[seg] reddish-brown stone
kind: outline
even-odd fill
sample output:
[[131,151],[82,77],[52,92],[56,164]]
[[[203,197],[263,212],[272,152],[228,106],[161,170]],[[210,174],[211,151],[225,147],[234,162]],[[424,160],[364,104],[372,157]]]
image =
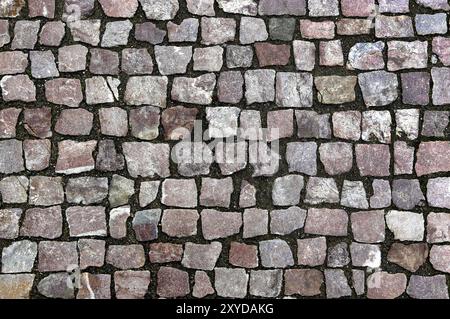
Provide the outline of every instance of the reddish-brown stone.
[[291,50],[289,45],[282,44],[278,45],[269,43],[256,43],[255,47],[258,60],[261,67],[272,66],[283,66],[288,64],[290,59],[290,54]]
[[284,280],[285,278],[285,286],[284,291],[286,295],[312,296],[318,295],[322,292],[320,290],[324,281],[324,277],[321,271],[314,269],[290,269],[285,271]]
[[162,263],[177,262],[181,261],[183,253],[183,249],[182,245],[178,244],[166,243],[151,243],[149,250],[149,259],[151,263]]
[[229,263],[234,266],[238,267],[249,268],[254,268],[258,267],[258,251],[257,246],[237,242],[233,242],[230,244],[229,257]]
[[417,153],[417,159],[415,167],[416,172],[418,176],[428,175],[429,174],[441,172],[446,172],[450,171],[450,141],[436,141],[434,142],[422,142],[419,146]]
[[167,267],[161,267],[157,274],[157,294],[161,297],[170,298],[181,297],[185,296],[190,293],[189,279],[188,272],[184,271],[175,268]]

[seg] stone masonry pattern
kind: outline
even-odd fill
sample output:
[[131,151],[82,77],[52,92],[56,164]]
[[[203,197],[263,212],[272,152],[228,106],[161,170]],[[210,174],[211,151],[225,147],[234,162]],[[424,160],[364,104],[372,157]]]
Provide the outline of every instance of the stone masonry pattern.
[[126,299],[131,298],[402,298],[449,299],[450,276],[450,67],[449,4],[447,0],[0,0],[0,298]]

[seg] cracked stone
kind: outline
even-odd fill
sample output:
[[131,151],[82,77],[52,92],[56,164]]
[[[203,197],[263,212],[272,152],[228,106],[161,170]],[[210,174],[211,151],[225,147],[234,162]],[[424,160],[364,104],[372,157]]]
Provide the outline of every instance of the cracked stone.
[[78,142],[69,140],[65,140],[58,143],[58,149],[59,153],[58,158],[55,169],[56,174],[57,173],[69,175],[70,174],[77,174],[79,173],[93,170],[95,167],[95,162],[93,158],[93,153],[97,145],[97,141]]
[[[312,107],[313,103],[313,78],[311,74],[305,73],[279,72],[276,77],[276,103],[281,107],[293,107],[300,108],[307,107]],[[247,89],[246,95],[252,96],[253,95],[247,92],[254,89],[251,85]],[[268,98],[257,101],[259,102],[265,102],[273,100]],[[264,81],[264,79],[260,79],[260,81]]]

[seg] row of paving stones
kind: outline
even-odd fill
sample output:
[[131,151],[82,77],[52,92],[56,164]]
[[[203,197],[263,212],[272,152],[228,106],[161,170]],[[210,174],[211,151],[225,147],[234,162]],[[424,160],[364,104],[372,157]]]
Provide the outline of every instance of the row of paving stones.
[[[133,180],[120,175],[114,175],[110,178],[104,177],[83,177],[69,178],[65,180],[65,193],[63,187],[63,179],[59,177],[37,176],[9,176],[0,180],[0,192],[3,204],[20,204],[27,203],[34,206],[52,206],[64,203],[89,205],[103,203],[106,199],[111,208],[127,204],[136,193],[140,207],[147,207],[156,201],[159,193],[161,193],[160,203],[170,207],[193,208],[198,206],[231,208],[230,206],[244,208],[256,206],[257,191],[254,185],[244,180],[238,189],[234,189],[232,177],[218,179],[205,177],[201,179],[201,185],[197,190],[196,179],[165,179],[162,183],[158,181],[143,181],[138,184]],[[284,207],[302,204],[316,205],[323,204],[339,204],[344,207],[359,209],[370,209],[386,208],[392,205],[399,209],[412,209],[425,206],[450,209],[449,197],[447,192],[450,182],[448,177],[430,178],[426,185],[426,199],[418,179],[394,179],[391,186],[389,181],[382,179],[374,179],[368,190],[362,181],[345,180],[338,184],[334,178],[312,176],[308,178],[293,174],[275,178],[273,182],[266,182],[265,189],[272,189],[272,205]],[[82,215],[90,215],[104,216],[104,210],[88,211]],[[233,203],[231,199],[233,194],[239,195],[239,203]],[[8,229],[6,221],[4,229]]]
[[[279,163],[280,155],[285,156],[289,172],[297,172],[312,176],[318,175],[322,167],[328,175],[341,175],[357,171],[359,176],[384,177],[391,176],[394,169],[395,175],[415,174],[419,176],[447,172],[450,165],[448,161],[450,150],[448,141],[421,142],[416,150],[405,141],[394,142],[394,154],[391,154],[389,144],[352,144],[344,142],[290,142],[286,144],[286,152],[281,154],[274,150],[270,150],[265,142],[251,141],[248,145],[243,141],[226,144],[222,142],[214,147],[215,157],[210,147],[204,143],[182,141],[171,147],[167,143],[133,142],[122,142],[123,155],[118,152],[113,140],[91,140],[83,142],[72,140],[62,140],[57,147],[52,147],[49,139],[19,141],[15,139],[0,140],[0,172],[4,174],[20,173],[26,170],[40,171],[49,167],[52,150],[58,152],[54,173],[70,175],[96,170],[108,172],[124,169],[126,163],[128,173],[133,177],[161,177],[166,178],[170,176],[170,158],[174,159],[178,174],[186,177],[209,174],[212,162],[217,162],[223,175],[229,175],[244,170],[248,167],[253,167],[253,176],[272,176],[280,171]],[[416,179],[409,182],[420,185]],[[328,178],[331,184],[335,184],[332,178]],[[267,156],[271,156],[272,161],[267,161]],[[17,183],[13,181],[3,183],[12,184]],[[395,163],[391,166],[391,156]],[[221,131],[218,127],[214,132]]]
[[[448,275],[450,271],[450,160],[449,125],[450,41],[447,37],[449,3],[444,0],[377,0],[292,0],[0,0],[0,83],[2,102],[0,108],[0,298],[63,298],[288,297],[449,298]],[[232,138],[215,143],[178,141],[196,134],[196,119],[203,120],[201,131],[206,140]]]
[[[168,236],[178,238],[197,236],[201,232],[204,239],[211,240],[233,236],[241,233],[244,239],[268,235],[270,226],[270,234],[281,235],[289,235],[304,227],[304,234],[331,236],[348,236],[351,224],[351,233],[356,240],[366,243],[382,243],[385,239],[385,230],[386,226],[395,239],[402,241],[424,241],[425,227],[427,231],[426,240],[431,243],[446,243],[450,237],[449,231],[450,219],[446,213],[430,213],[426,215],[426,228],[424,214],[406,211],[388,210],[361,211],[348,214],[344,209],[311,208],[307,211],[296,206],[285,209],[267,210],[256,208],[245,209],[243,213],[210,209],[203,209],[200,214],[194,209],[151,209],[131,212],[130,206],[123,206],[111,209],[107,214],[103,206],[72,206],[65,209],[64,215],[67,222],[70,237],[108,237],[122,239],[128,236],[139,241],[151,241],[159,238],[159,229]],[[4,221],[0,234],[1,239],[15,239],[21,236],[54,239],[61,237],[63,228],[63,215],[60,205],[46,208],[30,208],[25,211],[15,208],[0,210],[0,215]],[[448,261],[449,256],[443,256],[442,266]],[[18,269],[5,272],[23,272],[18,264]],[[445,271],[449,270],[448,265],[440,267]],[[126,231],[130,224],[133,231]],[[265,263],[266,268],[275,264]],[[106,214],[109,218],[107,227]],[[197,225],[200,219],[201,227]],[[272,253],[278,253],[276,248]],[[379,268],[381,260],[377,261]],[[132,219],[132,223],[126,223]]]
[[[175,18],[180,9],[180,4],[186,3],[188,12],[193,15],[210,16],[215,16],[217,7],[225,13],[253,16],[260,15],[284,15],[320,17],[337,16],[341,14],[346,17],[364,17],[372,15],[376,7],[375,0],[362,0],[355,4],[352,0],[262,0],[258,1],[252,0],[170,0],[166,1],[160,0],[98,0],[105,16],[116,18],[129,18],[135,15],[140,5],[148,19],[157,20],[171,20]],[[18,17],[23,9],[28,7],[28,17],[37,17],[54,18],[56,9],[55,0],[28,0],[28,6],[24,0],[12,0],[4,3],[0,12],[0,17]],[[378,0],[378,10],[382,13],[410,13],[410,0]],[[66,12],[70,12],[72,6],[77,4],[83,17],[89,16],[95,9],[96,0],[66,0],[64,8]],[[450,10],[449,4],[444,0],[415,0],[414,2],[423,7],[435,10]]]
[[[169,21],[165,29],[160,28],[152,22],[145,22],[133,24],[130,20],[125,20],[106,22],[102,29],[102,19],[89,19],[73,22],[29,20],[19,20],[14,23],[12,40],[10,32],[11,25],[9,20],[0,20],[0,28],[1,46],[9,45],[14,50],[20,49],[25,50],[33,49],[38,43],[42,46],[59,47],[68,29],[73,40],[85,43],[92,46],[111,47],[126,46],[132,33],[134,40],[155,45],[162,43],[167,38],[168,42],[195,42],[199,39],[201,44],[207,45],[228,43],[236,41],[243,45],[270,40],[279,41],[293,41],[294,35],[306,39],[334,39],[336,35],[341,36],[370,34],[372,21],[361,19],[339,19],[335,21],[318,21],[307,19],[283,18],[271,18],[267,22],[261,18],[245,17],[240,18],[239,24],[232,18],[187,18],[178,25]],[[446,34],[448,30],[446,13],[417,14],[414,20],[408,16],[400,15],[392,16],[380,15],[375,17],[375,37],[380,39],[391,38],[412,38],[416,35],[421,36]],[[322,50],[331,49],[339,50],[338,41],[322,43]]]
[[[269,142],[297,137],[303,139],[342,140],[341,142],[329,143],[320,150],[323,155],[324,166],[328,151],[332,147],[344,157],[351,157],[351,142],[363,141],[384,144],[394,144],[395,150],[410,149],[413,154],[415,149],[407,144],[414,142],[420,138],[444,138],[448,135],[449,111],[424,111],[421,118],[421,110],[416,108],[398,109],[393,111],[383,110],[353,111],[337,111],[330,113],[291,109],[266,111],[254,110],[241,110],[236,107],[206,107],[206,119],[209,130],[203,134],[206,139],[237,137],[239,145],[244,146],[245,142]],[[102,135],[106,138],[123,138],[129,135],[140,140],[153,140],[163,137],[168,141],[176,141],[188,136],[195,127],[196,120],[201,120],[198,109],[179,106],[161,110],[153,106],[134,107],[128,110],[120,107],[100,107],[93,112],[84,108],[63,109],[57,114],[53,114],[52,108],[44,106],[39,108],[29,108],[7,107],[0,110],[0,139],[12,139],[18,137],[18,131],[22,131],[31,138],[47,139],[56,136],[81,136]],[[426,156],[431,152],[446,148],[444,141],[428,141],[419,146],[418,157]],[[52,116],[57,119],[52,125]],[[412,157],[407,162],[412,164]],[[292,147],[298,144],[291,143]],[[265,117],[264,123],[261,116]]]
[[[230,298],[243,298],[247,296],[273,298],[283,294],[288,298],[295,295],[305,297],[311,297],[323,295],[329,298],[335,298],[357,296],[367,293],[367,297],[373,299],[391,299],[402,296],[425,299],[448,299],[448,290],[445,275],[426,276],[412,275],[409,280],[404,273],[375,272],[367,277],[367,292],[364,285],[364,270],[352,270],[351,275],[351,287],[343,269],[326,269],[322,272],[316,269],[262,270],[253,270],[247,271],[241,268],[230,268],[216,267],[213,273],[214,279],[214,286],[206,271],[196,271],[193,279],[188,272],[168,266],[161,266],[156,274],[156,278],[152,279],[150,270],[134,270],[116,271],[113,276],[109,274],[95,274],[83,272],[77,282],[77,289],[66,285],[72,279],[65,273],[54,273],[39,281],[37,288],[45,297],[69,299],[73,298],[84,299],[110,299],[112,294],[119,299],[133,299],[144,298],[152,282],[157,281],[157,295],[163,298],[176,298],[185,297],[189,295],[199,298],[214,296]],[[5,289],[7,297],[16,298],[26,297],[34,282],[35,275],[29,274],[17,274],[13,275],[0,275],[0,287]]]
[[[242,102],[244,96],[247,104],[274,102],[280,107],[289,108],[312,108],[314,99],[314,86],[317,91],[317,100],[322,104],[339,105],[356,101],[357,83],[361,91],[364,103],[370,107],[380,107],[389,105],[400,99],[398,92],[400,88],[397,74],[385,71],[376,71],[361,73],[357,76],[320,76],[315,78],[309,73],[283,72],[267,69],[246,70],[244,75],[238,71],[221,72],[218,78],[213,72],[194,77],[174,76],[170,94],[172,101],[200,105],[211,105],[216,88],[219,102],[235,104]],[[401,86],[405,91],[402,102],[413,105],[427,105],[431,102],[429,96],[431,77],[433,82],[432,95],[432,103],[437,106],[448,104],[450,100],[447,88],[450,83],[450,67],[436,67],[431,70],[431,74],[423,72],[409,72],[401,75]],[[167,107],[167,97],[169,89],[169,79],[165,76],[133,76],[128,79],[124,89],[123,100],[127,105],[143,105],[148,104],[163,108]],[[45,81],[45,98],[50,103],[72,107],[78,107],[84,100],[82,85],[80,79],[59,78]],[[122,99],[119,89],[121,81],[114,77],[93,76],[84,80],[86,103],[90,105],[114,103]],[[5,75],[0,82],[4,102],[35,102],[37,98],[36,86],[27,74]],[[14,67],[13,61],[4,64]],[[49,68],[42,68],[47,72]]]

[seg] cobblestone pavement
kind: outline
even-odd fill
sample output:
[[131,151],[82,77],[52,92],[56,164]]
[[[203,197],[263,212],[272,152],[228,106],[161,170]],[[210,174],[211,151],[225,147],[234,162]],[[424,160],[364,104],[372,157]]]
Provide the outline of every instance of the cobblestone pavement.
[[321,298],[448,298],[450,267],[450,39],[448,35],[448,1],[442,0],[0,0],[0,205],[0,298],[252,298],[256,297]]

